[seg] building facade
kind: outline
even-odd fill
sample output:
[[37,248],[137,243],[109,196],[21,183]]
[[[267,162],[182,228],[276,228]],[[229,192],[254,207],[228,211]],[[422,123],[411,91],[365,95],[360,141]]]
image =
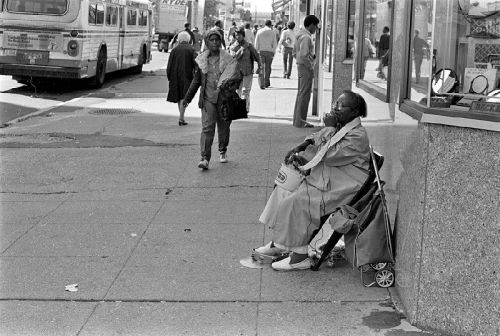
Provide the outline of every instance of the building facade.
[[[405,113],[418,121],[417,130],[408,136],[407,144],[400,156],[402,169],[397,188],[399,198],[395,224],[396,266],[396,291],[411,323],[421,327],[455,335],[498,335],[500,322],[500,207],[500,75],[500,2],[488,0],[477,1],[465,0],[308,0],[293,1],[291,17],[299,23],[306,14],[316,14],[321,20],[321,31],[315,36],[318,65],[315,101],[318,106],[325,97],[333,102],[346,87],[354,86],[384,102],[393,120],[398,113]],[[332,91],[324,90],[325,78],[330,78]]]

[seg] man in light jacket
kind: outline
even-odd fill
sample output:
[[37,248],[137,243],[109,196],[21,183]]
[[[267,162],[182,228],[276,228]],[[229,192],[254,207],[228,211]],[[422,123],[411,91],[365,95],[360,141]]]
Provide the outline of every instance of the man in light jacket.
[[293,126],[298,127],[313,127],[313,125],[307,122],[307,113],[311,94],[314,71],[314,62],[315,58],[314,51],[314,46],[311,35],[315,33],[320,20],[315,15],[308,15],[304,20],[304,27],[296,35],[296,42],[294,48],[294,52],[296,59],[298,75],[298,90],[295,104]]
[[251,27],[250,23],[246,23],[245,26],[245,40],[253,45],[255,44],[255,35]]
[[288,29],[284,30],[281,35],[278,45],[283,47],[282,51],[283,55],[284,72],[283,74],[284,78],[290,78],[291,73],[293,64],[293,51],[296,39],[296,35],[294,31],[295,24],[292,20],[288,24]]
[[277,47],[277,42],[275,33],[272,29],[272,24],[271,20],[267,20],[264,27],[257,32],[255,39],[255,48],[258,52],[260,57],[263,68],[261,68],[259,75],[261,79],[260,87],[263,89],[270,87],[270,81],[271,67],[274,56],[275,51]]

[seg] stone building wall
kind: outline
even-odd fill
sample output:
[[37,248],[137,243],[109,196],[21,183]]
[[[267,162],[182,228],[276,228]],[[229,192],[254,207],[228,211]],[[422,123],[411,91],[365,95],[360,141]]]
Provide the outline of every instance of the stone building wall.
[[413,140],[404,152],[403,165],[404,170],[399,183],[400,198],[396,226],[396,261],[397,289],[411,323],[423,328],[434,329],[455,335],[498,335],[500,322],[500,243],[500,133],[478,129],[421,123],[413,136]]

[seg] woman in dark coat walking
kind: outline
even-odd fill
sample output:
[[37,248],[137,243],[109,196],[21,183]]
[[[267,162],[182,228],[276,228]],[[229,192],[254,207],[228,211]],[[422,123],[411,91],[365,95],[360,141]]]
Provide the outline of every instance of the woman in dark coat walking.
[[186,32],[181,32],[178,36],[178,40],[179,44],[171,51],[168,62],[167,69],[167,76],[169,83],[169,89],[166,101],[178,104],[179,114],[179,126],[187,125],[187,123],[184,119],[185,108],[183,103],[183,99],[188,89],[193,78],[193,70],[195,66],[195,52],[193,46],[189,44],[191,36]]

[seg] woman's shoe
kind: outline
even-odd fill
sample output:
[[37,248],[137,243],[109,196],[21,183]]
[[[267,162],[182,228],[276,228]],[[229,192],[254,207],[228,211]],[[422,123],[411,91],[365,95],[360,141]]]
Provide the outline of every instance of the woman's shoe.
[[180,126],[184,126],[189,124],[185,121],[185,120],[179,119],[178,124]]
[[279,261],[277,261],[271,264],[271,267],[275,270],[280,271],[284,271],[303,270],[310,269],[312,265],[311,260],[310,258],[307,258],[299,262],[291,264],[291,258],[290,256],[286,258]]

